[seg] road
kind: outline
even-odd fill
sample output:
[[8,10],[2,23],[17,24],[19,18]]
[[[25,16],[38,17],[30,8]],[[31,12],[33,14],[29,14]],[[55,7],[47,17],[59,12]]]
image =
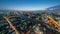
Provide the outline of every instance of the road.
[[16,34],[20,34],[16,28],[14,25],[13,27],[13,23],[9,21],[10,20],[6,17],[4,17],[4,18],[10,26],[16,33]]
[[59,22],[57,22],[49,16],[48,15],[49,21],[48,19],[44,20],[47,21],[50,25],[50,23],[54,25],[54,27],[57,27],[59,32],[60,32],[60,27],[58,23]]

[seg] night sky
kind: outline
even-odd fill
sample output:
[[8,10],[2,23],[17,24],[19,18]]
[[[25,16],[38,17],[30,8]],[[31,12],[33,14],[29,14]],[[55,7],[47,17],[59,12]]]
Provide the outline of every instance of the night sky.
[[52,7],[53,6],[60,5],[60,0],[0,0],[0,8],[9,9],[22,10],[45,10],[45,8]]

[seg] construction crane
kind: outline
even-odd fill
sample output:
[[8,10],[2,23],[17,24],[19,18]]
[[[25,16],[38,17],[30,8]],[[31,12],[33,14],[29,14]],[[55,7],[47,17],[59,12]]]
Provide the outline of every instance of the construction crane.
[[52,17],[48,16],[47,17],[49,18],[45,19],[45,22],[52,26],[53,28],[57,28],[58,32],[60,32],[60,27],[58,23],[58,22],[55,21]]

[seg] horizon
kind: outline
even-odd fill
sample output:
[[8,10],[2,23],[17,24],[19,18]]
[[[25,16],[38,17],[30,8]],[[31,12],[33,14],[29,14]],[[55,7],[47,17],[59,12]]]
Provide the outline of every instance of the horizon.
[[60,5],[60,0],[0,0],[0,8],[6,9],[17,10],[47,10],[45,9],[53,6]]

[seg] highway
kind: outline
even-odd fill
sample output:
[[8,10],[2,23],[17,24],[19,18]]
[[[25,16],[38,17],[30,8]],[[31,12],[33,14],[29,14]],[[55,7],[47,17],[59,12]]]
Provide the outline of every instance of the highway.
[[[48,24],[52,23],[50,24],[54,25],[55,29],[57,27],[58,28],[58,32],[60,32],[60,27],[56,21],[52,18],[49,16],[48,17],[45,21],[47,21]],[[13,26],[13,24],[9,19],[9,17],[5,17],[4,15],[4,18],[10,26],[16,33],[16,34],[20,34],[18,30],[17,30],[15,26]],[[31,19],[26,18],[27,19],[32,22],[35,23],[36,21],[35,22]],[[24,34],[23,31],[22,34]],[[13,15],[12,17],[14,17]],[[49,17],[49,21],[48,19]],[[32,20],[33,21],[31,21],[31,20]],[[45,24],[45,26],[46,26],[46,25]],[[24,19],[25,19],[25,18],[24,18]]]
[[[60,26],[58,24],[58,22],[57,22],[52,18],[50,16],[46,16],[49,18],[44,21],[47,21],[47,23],[51,25],[56,28],[58,28],[58,32],[60,32]],[[50,20],[48,20],[48,19],[49,19]]]
[[17,27],[13,26],[12,21],[11,23],[7,17],[4,17],[4,18],[10,26],[16,33],[16,34],[20,34],[16,28]]

